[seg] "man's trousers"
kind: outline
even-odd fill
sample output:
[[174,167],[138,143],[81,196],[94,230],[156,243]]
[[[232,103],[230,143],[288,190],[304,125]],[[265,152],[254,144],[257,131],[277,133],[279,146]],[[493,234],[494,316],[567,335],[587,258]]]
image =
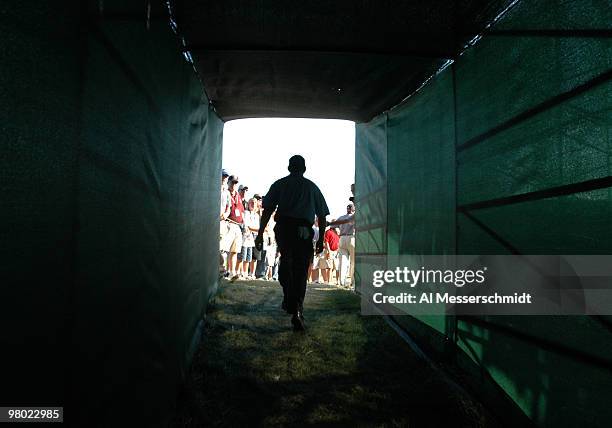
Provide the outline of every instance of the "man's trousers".
[[340,260],[339,266],[340,282],[342,286],[348,286],[347,276],[350,276],[353,287],[355,283],[354,277],[355,259],[355,237],[352,235],[344,235],[340,237],[339,248],[338,252]]
[[280,252],[279,277],[279,281],[283,289],[286,307],[287,312],[293,314],[297,311],[302,311],[306,288],[308,271],[308,267],[311,262],[313,254],[312,238],[314,233],[311,226],[307,226],[305,222],[294,219],[285,219],[278,221],[274,229],[278,246]]

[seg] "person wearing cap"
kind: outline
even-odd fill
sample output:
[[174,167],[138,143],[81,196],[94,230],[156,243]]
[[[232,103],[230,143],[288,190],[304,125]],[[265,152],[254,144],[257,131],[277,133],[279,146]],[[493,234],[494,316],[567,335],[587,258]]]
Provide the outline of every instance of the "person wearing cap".
[[246,186],[240,185],[238,189],[238,193],[239,193],[242,199],[245,211],[248,210],[248,204],[247,193],[249,188]]
[[[279,279],[284,293],[283,308],[292,315],[291,322],[295,331],[305,331],[305,326],[303,314],[303,305],[306,289],[308,267],[312,259],[312,251],[313,223],[316,215],[319,222],[319,226],[325,229],[326,217],[329,213],[328,207],[320,190],[313,182],[305,178],[303,174],[306,170],[305,161],[302,156],[296,155],[290,158],[288,167],[289,175],[276,181],[272,184],[263,201],[264,210],[258,234],[255,242],[258,249],[262,249],[264,230],[272,214],[276,210],[274,231],[280,256]],[[316,250],[317,254],[323,252],[323,233],[317,241]]]
[[253,197],[257,202],[257,210],[260,217],[263,211],[262,202],[262,197],[258,194],[257,193],[253,195]]
[[228,188],[230,195],[230,212],[227,218],[228,226],[228,230],[221,245],[222,249],[228,252],[228,270],[232,279],[237,279],[237,253],[242,249],[242,230],[244,207],[243,202],[237,190],[237,185],[239,181],[238,176],[230,176],[228,179]]
[[340,230],[340,239],[338,253],[340,260],[339,266],[340,280],[340,285],[346,288],[349,284],[347,278],[348,274],[349,275],[354,286],[355,244],[355,218],[354,220],[355,208],[352,202],[347,205],[347,214],[339,217],[338,219],[329,223],[330,227],[339,226]]
[[[248,186],[243,186],[245,185],[240,184],[237,190],[242,200],[243,206],[243,214],[248,211],[248,206],[246,196],[246,190],[248,190]],[[241,279],[246,276],[244,272],[243,274],[243,269],[244,265],[242,260],[243,252],[241,248],[237,253],[238,266],[236,270],[236,275]],[[244,245],[244,226],[243,228],[243,247]]]
[[254,240],[254,233],[258,232],[259,224],[259,216],[256,210],[256,199],[252,199],[247,202],[248,210],[243,212],[244,225],[241,256],[239,263],[242,263],[242,269],[239,268],[238,273],[242,273],[242,279],[255,279],[255,274],[256,262],[253,256],[253,249],[255,245]]

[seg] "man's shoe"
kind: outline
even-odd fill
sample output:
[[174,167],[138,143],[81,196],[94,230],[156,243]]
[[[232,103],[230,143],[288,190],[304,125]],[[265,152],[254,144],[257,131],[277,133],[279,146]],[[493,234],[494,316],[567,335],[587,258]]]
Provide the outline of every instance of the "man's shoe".
[[303,316],[301,312],[297,311],[292,317],[291,322],[293,326],[293,330],[296,331],[305,331],[306,329]]

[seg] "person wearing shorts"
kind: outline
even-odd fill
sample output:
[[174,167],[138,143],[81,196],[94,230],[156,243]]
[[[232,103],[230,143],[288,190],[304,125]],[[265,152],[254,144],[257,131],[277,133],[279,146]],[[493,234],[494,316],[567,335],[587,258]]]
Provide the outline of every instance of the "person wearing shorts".
[[353,203],[347,204],[347,214],[339,217],[338,219],[329,223],[330,226],[334,226],[338,225],[340,228],[339,257],[340,261],[339,265],[340,279],[341,286],[349,287],[349,283],[348,278],[351,278],[353,288],[354,286],[355,246],[355,208]]
[[340,238],[334,229],[331,228],[324,232],[324,251],[322,256],[320,257],[319,264],[323,278],[324,283],[329,284],[331,283],[330,273],[334,268],[334,262],[339,246]]
[[230,193],[231,209],[228,218],[228,230],[221,245],[221,249],[228,252],[228,270],[233,281],[237,278],[237,253],[242,249],[242,231],[241,227],[243,223],[244,207],[241,198],[237,191],[237,185],[239,180],[237,176],[230,176],[228,180],[228,189]]
[[[253,247],[247,246],[243,244],[240,255],[240,259],[243,265],[242,270],[243,277],[246,279],[250,279],[249,270],[249,265],[253,259]],[[244,243],[244,236],[243,241]]]
[[[255,279],[254,272],[255,274],[255,265],[256,261],[253,257],[253,252],[255,243],[253,234],[259,230],[259,216],[256,211],[257,203],[256,199],[250,199],[247,204],[249,210],[244,212],[244,231],[243,233],[241,258],[242,264],[242,274],[245,279]],[[249,271],[249,266],[250,268],[250,274]]]

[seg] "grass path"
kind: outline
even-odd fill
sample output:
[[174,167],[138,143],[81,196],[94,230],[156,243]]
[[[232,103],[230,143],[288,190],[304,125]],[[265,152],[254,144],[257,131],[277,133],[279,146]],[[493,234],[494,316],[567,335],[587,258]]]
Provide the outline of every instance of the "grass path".
[[479,404],[448,386],[440,377],[415,356],[408,346],[378,317],[364,317],[359,314],[359,297],[347,291],[323,286],[309,285],[304,312],[308,331],[304,334],[291,332],[290,317],[280,310],[282,293],[278,282],[240,281],[233,283],[223,282],[209,314],[205,339],[195,358],[185,389],[179,401],[174,426],[224,427],[289,426],[473,427],[497,426]]

